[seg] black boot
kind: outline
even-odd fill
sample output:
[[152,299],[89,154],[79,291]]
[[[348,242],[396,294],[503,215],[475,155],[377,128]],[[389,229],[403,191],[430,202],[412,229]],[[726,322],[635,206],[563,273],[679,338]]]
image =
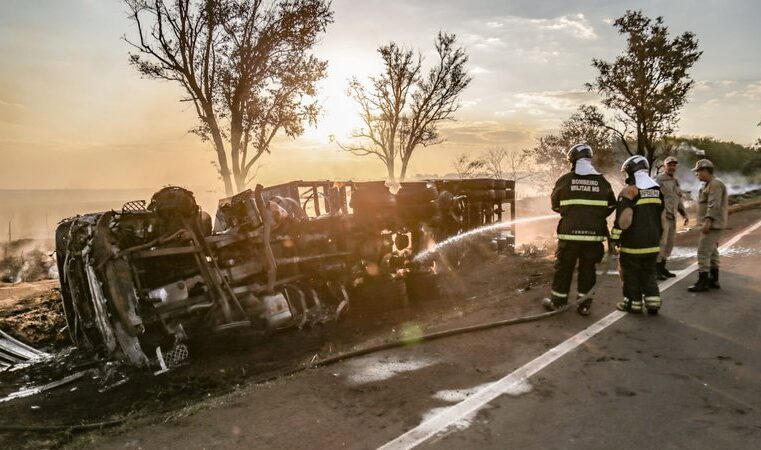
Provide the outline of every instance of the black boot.
[[721,287],[719,283],[719,269],[717,268],[711,268],[708,283],[708,287],[711,289],[721,289]]
[[665,261],[661,261],[656,263],[656,269],[657,279],[660,281],[666,280],[668,278],[666,274],[665,273]]
[[642,313],[643,307],[642,300],[635,301],[631,301],[625,297],[624,300],[616,304],[616,308],[620,311],[628,312],[637,314]]
[[567,299],[552,295],[551,298],[546,298],[542,299],[542,305],[549,311],[557,311],[566,307],[567,305]]
[[676,274],[673,273],[669,271],[666,267],[666,259],[663,259],[661,263],[661,272],[665,277],[670,278],[676,277]]
[[[591,307],[593,302],[593,298],[586,298],[578,304],[577,308],[577,312],[581,315],[583,316],[587,316],[591,314]],[[578,300],[582,299],[580,294]]]
[[688,288],[688,291],[693,292],[704,292],[710,290],[709,283],[709,273],[705,272],[699,272],[699,277],[697,282],[693,285]]

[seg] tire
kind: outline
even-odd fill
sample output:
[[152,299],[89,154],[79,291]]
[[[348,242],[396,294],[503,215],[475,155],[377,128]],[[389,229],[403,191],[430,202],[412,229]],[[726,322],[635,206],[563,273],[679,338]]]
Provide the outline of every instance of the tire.
[[492,190],[474,190],[466,193],[468,201],[479,202],[492,201],[496,200],[497,196],[496,191]]
[[436,190],[424,190],[426,191],[406,192],[401,192],[396,195],[397,204],[404,205],[410,205],[426,203],[437,200],[438,196]]
[[435,183],[436,187],[439,192],[444,191],[448,191],[454,194],[455,193],[459,192],[461,185],[461,181],[457,180],[437,180]]
[[396,195],[397,202],[401,204],[416,204],[429,202],[438,199],[438,190],[434,187],[428,187],[427,182],[418,182],[416,183],[404,183]]
[[472,190],[490,190],[495,188],[495,179],[481,178],[479,179],[467,179],[463,180],[461,185],[462,189],[467,191]]

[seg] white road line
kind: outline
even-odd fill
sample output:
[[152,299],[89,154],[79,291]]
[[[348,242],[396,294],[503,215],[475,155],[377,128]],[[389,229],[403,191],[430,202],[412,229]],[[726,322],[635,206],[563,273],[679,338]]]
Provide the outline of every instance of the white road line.
[[[381,450],[400,449],[412,449],[467,416],[477,411],[509,390],[517,384],[525,382],[532,376],[573,350],[626,315],[626,313],[616,310],[601,319],[587,328],[499,380],[485,387],[461,402],[451,406],[393,440],[380,447]],[[698,268],[695,262],[676,276],[660,284],[661,291],[665,291],[686,277]],[[761,227],[761,221],[748,227],[721,246],[721,251],[731,247],[744,237]]]

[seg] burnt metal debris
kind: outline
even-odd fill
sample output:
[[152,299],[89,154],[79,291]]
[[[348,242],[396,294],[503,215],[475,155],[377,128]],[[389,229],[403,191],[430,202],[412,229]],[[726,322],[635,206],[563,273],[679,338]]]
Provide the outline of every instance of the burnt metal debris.
[[1,330],[0,331],[0,371],[16,365],[28,364],[44,360],[52,357],[47,353],[43,352],[21,342]]
[[287,328],[300,328],[337,319],[347,310],[353,289],[370,280],[401,278],[433,272],[433,263],[415,264],[412,257],[429,244],[478,227],[501,221],[506,210],[515,219],[515,182],[493,178],[461,180],[437,180],[403,183],[394,195],[383,182],[296,181],[266,188],[260,186],[220,201],[215,219],[199,208],[191,191],[178,187],[165,187],[154,194],[150,202],[127,202],[121,210],[81,215],[61,221],[56,232],[56,254],[68,331],[75,345],[139,367],[150,367],[163,371],[187,358],[187,339],[242,327],[265,335]]

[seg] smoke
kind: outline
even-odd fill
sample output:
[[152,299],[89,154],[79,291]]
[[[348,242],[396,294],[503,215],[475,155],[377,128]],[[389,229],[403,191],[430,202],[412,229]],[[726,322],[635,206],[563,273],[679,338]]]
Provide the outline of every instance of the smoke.
[[737,195],[761,189],[761,183],[756,182],[754,183],[749,181],[748,178],[742,175],[734,173],[729,173],[721,174],[720,172],[719,177],[723,180],[727,187],[729,195]]
[[[715,171],[715,175],[725,183],[729,195],[739,195],[756,190],[761,189],[761,183],[754,182],[747,177],[736,172]],[[697,199],[699,191],[703,184],[694,173],[688,172],[683,174],[681,171],[677,175],[681,187],[684,192],[689,193],[692,200]]]
[[[703,184],[692,170],[696,158],[701,159],[705,157],[706,151],[688,143],[682,142],[676,150],[678,160],[679,164],[676,176],[684,193],[688,193],[691,200],[696,200],[698,196],[699,191]],[[736,171],[716,170],[715,175],[723,181],[727,188],[729,195],[739,195],[756,190],[761,189],[761,183],[756,179],[744,175]]]
[[[50,253],[45,251],[39,247],[30,248],[28,242],[23,242],[16,246],[10,245],[6,245],[6,249],[10,248],[11,251],[6,254],[0,261],[0,281],[7,283],[32,282],[48,279],[54,279],[58,277],[57,266],[55,260]],[[23,250],[16,252],[12,251],[22,245]]]

